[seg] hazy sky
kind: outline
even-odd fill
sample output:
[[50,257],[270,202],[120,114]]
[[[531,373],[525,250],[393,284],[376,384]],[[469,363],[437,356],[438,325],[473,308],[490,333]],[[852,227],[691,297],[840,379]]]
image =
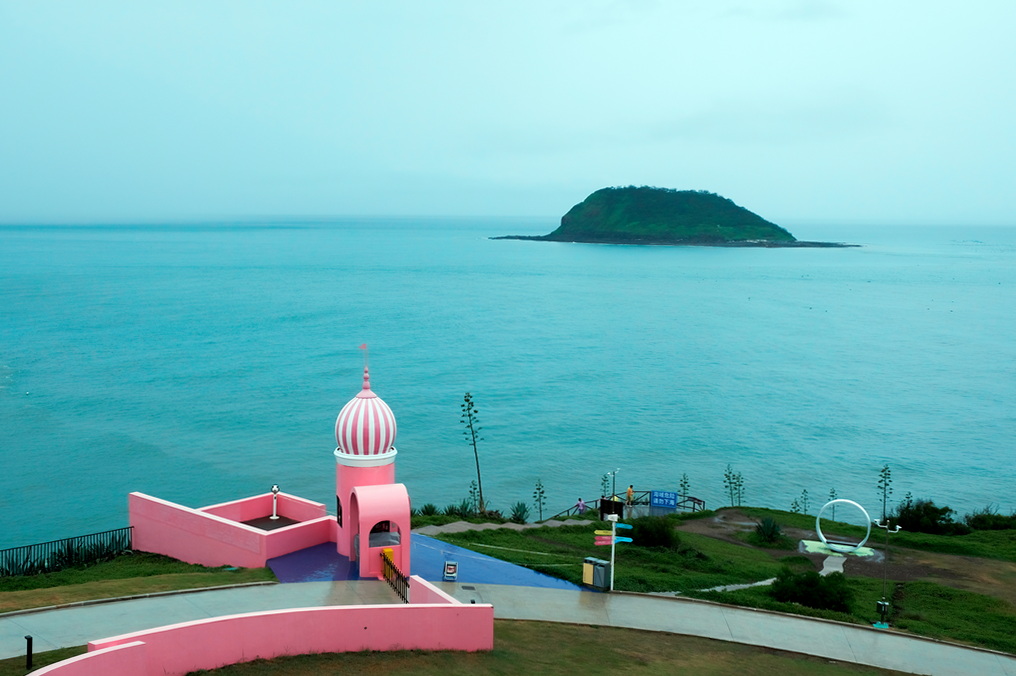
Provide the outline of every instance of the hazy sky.
[[819,222],[1016,223],[1016,1],[858,0],[538,1],[346,0],[305,1],[203,0],[192,2],[0,0],[0,223],[286,215],[560,215],[598,187],[629,184],[712,190],[778,223]]

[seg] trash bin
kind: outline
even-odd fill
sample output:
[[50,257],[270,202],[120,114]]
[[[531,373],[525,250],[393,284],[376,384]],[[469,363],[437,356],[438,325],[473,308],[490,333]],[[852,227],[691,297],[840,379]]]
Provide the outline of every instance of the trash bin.
[[610,574],[610,562],[592,557],[585,557],[583,565],[583,583],[587,585],[601,589],[607,589],[609,586]]

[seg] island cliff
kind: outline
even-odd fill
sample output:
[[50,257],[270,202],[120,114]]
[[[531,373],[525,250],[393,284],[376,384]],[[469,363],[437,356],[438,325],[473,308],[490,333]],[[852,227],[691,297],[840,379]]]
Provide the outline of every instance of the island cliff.
[[799,242],[790,232],[723,197],[711,192],[628,186],[600,189],[572,208],[562,217],[560,227],[546,236],[506,236],[493,239],[523,239],[543,241],[663,245],[751,246],[759,247],[847,246],[839,243]]

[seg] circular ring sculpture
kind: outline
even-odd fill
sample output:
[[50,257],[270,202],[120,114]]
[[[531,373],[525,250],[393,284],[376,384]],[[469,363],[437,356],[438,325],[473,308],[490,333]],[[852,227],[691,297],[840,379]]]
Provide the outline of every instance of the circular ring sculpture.
[[[826,503],[820,510],[816,518],[816,531],[822,543],[830,549],[836,552],[847,554],[855,552],[865,544],[869,538],[871,533],[871,526],[872,522],[866,510],[859,504],[853,501],[845,499],[835,499]],[[837,504],[844,504],[852,506],[859,510],[863,514],[867,528],[865,537],[857,545],[851,545],[829,542],[822,531],[820,522],[823,514],[828,508]]]

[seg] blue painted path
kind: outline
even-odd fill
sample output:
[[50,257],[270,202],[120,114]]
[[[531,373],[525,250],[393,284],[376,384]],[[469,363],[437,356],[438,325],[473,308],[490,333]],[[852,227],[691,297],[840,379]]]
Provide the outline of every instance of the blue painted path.
[[[469,584],[495,584],[534,587],[575,591],[586,591],[584,587],[426,536],[412,534],[411,573],[433,582],[442,581],[445,561],[458,562],[458,582]],[[267,563],[282,583],[359,580],[357,565],[337,553],[333,542],[316,546],[271,559]]]

